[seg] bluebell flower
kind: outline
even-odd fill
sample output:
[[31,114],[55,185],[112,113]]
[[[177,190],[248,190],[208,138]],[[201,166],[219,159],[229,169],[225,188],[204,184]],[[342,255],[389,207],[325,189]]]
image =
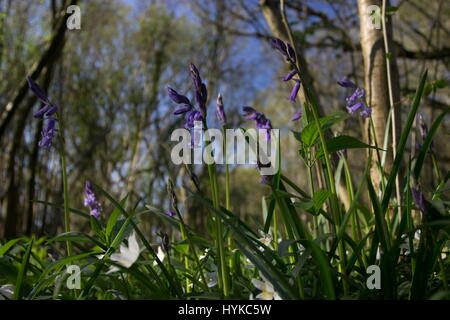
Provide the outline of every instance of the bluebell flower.
[[44,92],[31,77],[27,77],[27,82],[29,87],[33,92],[41,101],[45,105],[49,105],[51,104],[47,96]]
[[165,233],[161,233],[161,246],[164,252],[165,250],[166,254],[170,249],[170,239],[167,233],[163,232]]
[[266,136],[266,140],[270,142],[270,131],[272,128],[271,121],[268,119],[266,117],[263,113],[257,112],[254,108],[247,106],[243,106],[244,116],[248,119],[246,120],[251,120],[255,122],[255,125],[257,129],[265,130]]
[[86,181],[85,186],[84,194],[85,194],[84,202],[84,206],[90,208],[90,215],[96,217],[94,218],[99,219],[102,208],[100,203],[97,198],[92,184],[90,181]]
[[294,71],[289,72],[282,80],[286,82],[287,81],[291,80],[294,76],[298,74],[298,71],[296,70],[292,70]]
[[27,81],[29,87],[32,91],[41,101],[45,105],[33,115],[34,118],[43,120],[47,122],[47,123],[43,128],[41,132],[41,139],[38,144],[40,147],[49,148],[51,147],[54,138],[57,132],[56,126],[57,120],[52,116],[58,111],[59,107],[52,104],[49,100],[47,96],[44,92],[34,80],[28,76]]
[[174,115],[178,115],[186,113],[192,110],[192,107],[189,105],[184,105],[184,106],[178,109],[173,112]]
[[419,208],[422,213],[426,213],[426,201],[423,193],[416,188],[411,188],[413,198],[415,205]]
[[50,148],[52,144],[54,138],[57,132],[56,125],[56,120],[53,118],[49,118],[48,121],[47,125],[43,127],[41,134],[41,139],[38,144],[41,147]]
[[226,115],[224,109],[223,99],[221,94],[219,93],[216,104],[216,113],[217,117],[222,124],[226,124],[227,120]]
[[176,213],[175,212],[170,210],[166,210],[165,212],[168,216],[172,217],[176,216]]
[[299,120],[302,116],[301,110],[297,110],[291,119],[291,121],[295,121]]
[[206,110],[207,94],[207,92],[206,85],[203,83],[198,70],[196,66],[195,65],[191,63],[190,66],[190,72],[192,81],[194,85],[195,90],[195,94],[196,100],[200,109],[204,111]]
[[300,79],[296,79],[296,82],[291,92],[290,98],[288,99],[292,102],[295,102],[296,100],[297,95],[300,88],[301,83]]
[[340,86],[347,88],[351,88],[355,89],[357,88],[356,84],[353,83],[349,78],[345,76],[341,80],[337,82]]
[[358,110],[363,118],[367,118],[371,117],[372,109],[366,105],[364,101],[366,96],[364,88],[360,88],[346,77],[345,77],[336,83],[345,88],[351,88],[355,90],[350,96],[346,98],[346,108],[351,115],[355,114]]
[[281,53],[287,62],[294,64],[296,63],[295,51],[289,43],[283,41],[283,40],[276,38],[272,38],[270,41],[274,49],[275,49]]
[[169,96],[171,100],[178,104],[184,104],[190,106],[191,106],[191,103],[189,99],[185,96],[180,94],[176,91],[170,87],[167,87],[167,89]]
[[[421,141],[417,143],[417,149],[421,149],[423,144],[425,141],[429,133],[428,127],[425,122],[422,114],[420,114],[418,115],[419,121],[419,126],[420,136],[419,141]],[[430,147],[430,151],[433,152],[433,142],[431,142]]]

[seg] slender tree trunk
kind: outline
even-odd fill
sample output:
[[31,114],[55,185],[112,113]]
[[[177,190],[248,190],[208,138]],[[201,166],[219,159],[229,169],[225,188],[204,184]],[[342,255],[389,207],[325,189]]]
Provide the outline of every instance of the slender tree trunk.
[[[372,118],[375,130],[376,141],[379,147],[383,147],[386,127],[387,126],[390,109],[386,55],[382,28],[380,18],[380,29],[371,28],[371,23],[376,17],[369,15],[369,6],[374,5],[379,6],[381,15],[382,0],[358,0],[358,7],[360,19],[360,33],[362,52],[364,64],[365,84],[368,105],[372,108]],[[392,43],[392,27],[390,19],[387,22],[387,38],[391,52],[390,57],[392,90],[394,105],[396,110],[396,132],[398,138],[401,131],[400,125],[401,121],[399,111],[400,100],[398,70]],[[380,174],[376,164],[374,156],[371,168],[371,177],[375,187],[379,189],[380,179]],[[383,169],[388,172],[392,166],[392,140],[390,139],[388,145],[388,151],[384,168]],[[366,139],[372,144],[374,144],[374,137],[371,133],[370,135],[368,125],[365,131]],[[391,127],[391,137],[392,135],[392,125]]]

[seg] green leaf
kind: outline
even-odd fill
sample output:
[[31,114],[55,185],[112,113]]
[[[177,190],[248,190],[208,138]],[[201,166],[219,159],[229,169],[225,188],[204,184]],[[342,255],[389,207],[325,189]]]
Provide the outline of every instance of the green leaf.
[[[319,135],[319,130],[318,132],[317,126],[315,122],[310,122],[303,130],[301,133],[301,141],[306,145],[310,147],[315,143]],[[334,125],[348,118],[349,116],[346,112],[337,112],[329,116],[320,118],[319,121],[321,126],[323,130],[329,128]]]
[[315,212],[318,213],[322,206],[331,194],[331,192],[323,189],[324,190],[317,190],[316,193],[315,191],[313,196],[314,208]]
[[76,232],[67,232],[58,235],[51,239],[47,241],[47,243],[58,242],[66,241],[81,242],[89,242],[93,243],[97,245],[103,249],[106,250],[107,248],[104,244],[93,237],[90,236],[82,233]]
[[33,246],[34,239],[32,239],[29,243],[19,269],[19,272],[14,290],[14,298],[15,300],[23,298],[22,297],[22,291],[24,279],[26,276],[27,269],[28,267],[31,250]]
[[449,107],[443,111],[433,123],[427,136],[422,146],[414,167],[414,175],[416,179],[418,179],[423,165],[425,160],[425,157],[432,143],[432,141],[441,123],[445,117],[450,111],[450,107]]
[[[106,236],[109,242],[111,239],[111,234],[113,230],[119,216],[120,216],[121,210],[117,207],[115,207],[108,220],[107,225],[105,231]],[[128,197],[128,195],[126,195],[119,203],[122,207],[124,206],[126,201]]]
[[[364,148],[377,149],[376,147],[367,144],[353,137],[349,136],[338,136],[334,137],[327,141],[327,149],[330,154],[340,151],[344,149],[353,149]],[[323,151],[321,148],[316,154],[316,158],[319,158],[323,156]],[[384,150],[379,148],[378,148],[380,150]]]
[[423,95],[425,83],[427,78],[427,70],[422,75],[422,76],[413,101],[412,102],[409,114],[403,130],[398,144],[396,156],[394,160],[390,175],[384,191],[383,198],[381,204],[381,211],[383,215],[386,213],[392,193],[394,189],[396,176],[397,176],[405,151],[407,141],[420,104],[421,99]]
[[0,246],[0,257],[1,257],[6,254],[9,250],[11,248],[18,242],[25,239],[25,237],[21,237],[19,238],[13,239],[4,244],[1,248]]
[[386,9],[386,14],[389,15],[393,15],[397,12],[399,8],[396,6],[387,6]]

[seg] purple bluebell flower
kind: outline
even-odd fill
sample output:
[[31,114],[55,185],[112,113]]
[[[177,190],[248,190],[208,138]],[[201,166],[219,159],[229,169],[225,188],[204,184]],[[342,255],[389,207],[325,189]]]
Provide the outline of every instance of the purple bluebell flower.
[[38,144],[40,147],[49,148],[51,147],[54,138],[57,132],[56,126],[57,120],[51,116],[58,112],[59,107],[52,104],[45,93],[31,77],[27,77],[27,82],[29,87],[33,92],[41,101],[45,105],[33,115],[34,118],[43,120],[48,122],[43,128],[41,134],[41,139]]
[[258,113],[255,109],[249,106],[244,106],[243,109],[244,114],[242,115],[244,116],[248,119],[246,120],[255,120]]
[[84,206],[90,208],[90,215],[94,216],[97,219],[99,219],[102,208],[100,203],[97,198],[92,184],[90,181],[86,181],[85,186],[84,194],[85,194],[84,202]]
[[192,110],[192,107],[189,105],[184,105],[184,106],[178,109],[173,112],[174,115],[178,115],[186,113]]
[[222,124],[226,124],[227,120],[226,115],[224,109],[223,99],[221,94],[219,93],[216,104],[216,113],[217,117]]
[[299,120],[302,116],[302,114],[301,110],[297,110],[291,119],[291,121],[295,121]]
[[49,105],[50,104],[49,100],[47,96],[44,92],[31,77],[27,77],[27,82],[29,87],[33,92],[45,105]]
[[[425,122],[422,114],[420,114],[418,115],[419,121],[419,125],[420,135],[420,139],[419,137],[420,142],[418,143],[417,144],[417,149],[421,149],[423,144],[425,141],[429,133],[428,127]],[[431,142],[430,147],[430,151],[433,152],[433,142]]]
[[415,205],[419,208],[422,213],[426,213],[426,201],[423,193],[416,188],[412,187],[414,188],[411,188],[413,198]]
[[353,83],[349,78],[345,76],[339,81],[336,82],[341,86],[345,88],[351,88],[355,89],[357,88],[356,84]]
[[196,66],[195,65],[191,63],[190,66],[190,72],[192,81],[194,85],[195,91],[195,95],[197,103],[201,110],[206,111],[207,93],[206,85],[203,83],[198,70]]
[[347,106],[355,104],[358,100],[361,100],[365,98],[365,90],[362,88],[357,88],[352,95],[346,98]]
[[48,122],[46,126],[42,129],[41,135],[41,139],[38,144],[40,147],[49,148],[51,147],[52,143],[57,131],[56,128],[56,120],[53,118],[47,118]]
[[371,117],[372,109],[365,104],[364,100],[366,95],[364,88],[360,88],[358,87],[346,77],[337,82],[341,87],[356,89],[350,96],[346,98],[346,108],[351,115],[355,114],[358,110],[363,118],[367,118]]
[[164,252],[165,250],[166,254],[170,249],[171,245],[170,244],[170,239],[167,233],[163,232],[165,233],[161,233],[161,246]]
[[270,41],[273,48],[280,52],[284,57],[287,62],[290,62],[294,64],[296,63],[295,51],[289,43],[283,41],[283,40],[276,38],[272,38]]
[[246,118],[247,120],[251,120],[255,122],[255,125],[257,129],[265,130],[266,136],[266,140],[270,142],[270,131],[272,128],[271,121],[265,117],[266,116],[262,113],[258,112],[253,108],[248,106],[244,106],[243,108],[244,114],[243,114]]
[[372,109],[364,104],[363,103],[362,111],[361,109],[360,115],[364,118],[369,118],[371,117]]
[[185,96],[180,94],[176,91],[170,87],[167,87],[167,89],[169,96],[171,100],[178,104],[184,104],[188,106],[191,106],[191,103],[189,99]]
[[351,105],[347,105],[346,107],[349,113],[353,115],[354,114],[360,109],[363,108],[364,104],[361,102],[356,102],[355,104]]
[[292,102],[295,102],[296,100],[297,95],[300,88],[301,82],[298,78],[291,92],[290,98],[288,99]]
[[166,210],[165,212],[168,216],[172,217],[176,216],[176,213],[175,212],[170,210]]
[[290,80],[296,75],[298,74],[298,71],[296,70],[292,70],[294,71],[289,72],[282,80],[286,82]]

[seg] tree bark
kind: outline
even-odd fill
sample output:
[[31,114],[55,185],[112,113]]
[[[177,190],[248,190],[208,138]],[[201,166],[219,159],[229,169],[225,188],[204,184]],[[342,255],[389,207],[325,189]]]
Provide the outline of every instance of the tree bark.
[[[369,6],[376,5],[381,9],[382,4],[382,0],[358,0],[358,8],[360,20],[360,33],[362,52],[364,64],[365,86],[368,105],[372,108],[372,116],[375,132],[376,141],[379,147],[383,147],[386,127],[390,110],[387,69],[386,54],[382,29],[380,23],[380,29],[370,27],[373,17],[369,15],[368,10]],[[390,63],[391,69],[391,78],[394,104],[396,112],[396,132],[398,138],[401,131],[400,124],[401,122],[399,110],[400,102],[398,70],[396,62],[392,38],[392,25],[389,18],[386,21],[388,43],[391,51]],[[373,162],[371,166],[371,177],[375,188],[379,188],[380,180],[380,173],[376,165],[376,160],[373,156]],[[389,172],[392,166],[392,140],[389,139],[386,161],[383,170]],[[374,136],[369,133],[369,126],[366,124],[365,137],[369,143],[374,144]]]

